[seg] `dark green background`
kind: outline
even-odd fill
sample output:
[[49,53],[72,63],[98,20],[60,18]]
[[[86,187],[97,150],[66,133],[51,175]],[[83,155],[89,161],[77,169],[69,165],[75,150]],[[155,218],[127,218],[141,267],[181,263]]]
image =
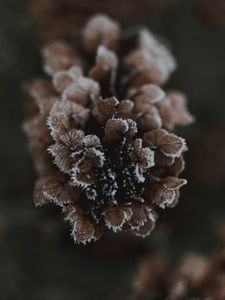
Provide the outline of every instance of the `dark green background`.
[[[0,157],[0,299],[111,299],[115,299],[130,292],[132,279],[140,255],[153,250],[168,252],[172,262],[186,251],[199,251],[209,254],[216,241],[215,232],[218,224],[223,221],[225,214],[225,26],[211,25],[201,19],[196,8],[196,1],[184,0],[165,1],[165,6],[152,15],[147,13],[139,22],[148,25],[151,30],[165,37],[170,41],[179,67],[167,86],[183,90],[188,96],[190,109],[196,118],[196,123],[187,128],[179,128],[177,132],[186,138],[190,149],[186,156],[187,166],[184,177],[188,178],[189,183],[182,191],[180,203],[175,209],[163,211],[157,228],[152,235],[144,241],[121,236],[107,237],[93,245],[85,247],[74,245],[68,234],[68,228],[64,225],[60,211],[55,208],[35,209],[32,200],[32,191],[35,177],[26,138],[22,131],[22,123],[25,116],[25,103],[21,90],[21,82],[41,74],[38,39],[32,20],[19,0],[1,0],[0,15],[0,132],[1,136]],[[140,9],[144,9],[140,1]]]

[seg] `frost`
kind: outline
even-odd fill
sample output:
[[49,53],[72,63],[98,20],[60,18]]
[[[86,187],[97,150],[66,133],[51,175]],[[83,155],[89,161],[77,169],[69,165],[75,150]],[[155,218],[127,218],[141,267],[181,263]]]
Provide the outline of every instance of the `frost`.
[[155,54],[159,61],[160,61],[166,65],[168,69],[168,72],[171,72],[175,70],[176,68],[176,63],[175,59],[170,52],[166,47],[166,46],[161,43],[149,30],[143,30],[140,34],[140,46],[147,49]]
[[161,180],[157,179],[154,183],[151,184],[147,190],[147,193],[149,197],[153,199],[153,202],[163,209],[167,207],[171,207],[175,205],[177,201],[178,193],[179,189],[188,182],[186,180],[173,177],[165,177],[165,178]]
[[72,183],[76,186],[86,187],[89,185],[93,184],[95,181],[94,170],[97,168],[102,168],[104,164],[105,159],[104,154],[99,150],[93,147],[89,148],[84,148],[82,151],[73,153],[72,156],[75,162],[72,167],[71,172],[71,177]]
[[90,187],[87,187],[86,190],[86,195],[89,200],[95,200],[97,197],[97,193],[95,189]]
[[63,100],[65,101],[57,101],[53,106],[50,112],[47,122],[47,124],[51,132],[52,138],[56,139],[60,136],[68,132],[72,129],[79,127],[84,127],[89,117],[89,109],[87,109],[78,104],[72,102],[67,100]]
[[143,175],[143,170],[141,170],[140,166],[137,164],[136,164],[134,173],[137,180],[139,182],[143,183],[145,181],[145,177]]
[[49,42],[42,51],[42,55],[44,60],[44,69],[47,74],[52,75],[56,72],[68,69],[70,67],[75,64],[77,65],[81,64],[79,59],[76,55],[74,50],[70,45],[63,41],[59,40]]
[[60,135],[60,140],[72,151],[74,151],[78,149],[82,146],[84,138],[84,132],[82,130],[72,129],[67,133],[61,136]]
[[134,100],[138,110],[139,108],[142,112],[146,112],[148,110],[149,106],[158,102],[162,100],[166,95],[164,91],[158,86],[153,84],[148,84],[144,85],[138,90],[136,95],[134,96]]
[[87,106],[90,99],[94,101],[99,97],[100,93],[100,88],[98,83],[93,80],[89,78],[81,77],[79,77],[77,81],[72,83],[63,91],[62,98],[65,100],[69,100],[79,104],[83,106]]
[[139,230],[135,231],[134,232],[134,233],[136,236],[144,238],[150,235],[153,230],[154,230],[155,226],[155,221],[154,223],[150,222],[147,222],[147,223],[140,227]]
[[101,143],[99,137],[98,137],[95,135],[87,135],[84,137],[84,141],[85,147],[90,148],[90,147],[94,147],[96,148],[101,147]]
[[132,215],[132,210],[129,208],[124,208],[117,207],[110,209],[104,213],[105,219],[105,224],[107,228],[114,231],[115,232],[121,231],[125,223],[126,223],[131,219]]
[[71,161],[70,156],[71,154],[68,148],[68,147],[65,146],[60,144],[55,144],[47,148],[49,153],[53,156],[55,165],[64,173],[68,173],[69,174],[71,173],[70,166]]
[[89,77],[99,81],[102,81],[106,79],[110,76],[113,76],[113,74],[116,70],[118,65],[118,59],[115,53],[115,52],[108,50],[105,46],[101,45],[100,44],[97,51],[96,62],[95,66],[91,69],[89,73]]
[[90,19],[83,31],[83,39],[85,50],[90,53],[91,53],[95,52],[99,45],[102,44],[108,48],[113,50],[116,46],[119,36],[119,25],[106,15],[101,15],[99,14]]
[[69,69],[70,70],[63,71],[59,71],[54,74],[53,79],[53,83],[56,90],[60,93],[61,93],[71,84],[79,79],[83,74],[82,70],[81,68],[77,66],[74,66]]
[[92,241],[93,240],[97,240],[96,232],[94,227],[93,225],[87,217],[83,215],[79,208],[74,207],[76,206],[69,205],[71,206],[66,206],[63,211],[66,216],[64,220],[68,222],[72,225],[71,235],[73,238],[75,243],[81,243],[85,244]]
[[106,123],[105,130],[105,135],[104,139],[106,143],[115,143],[115,142],[123,140],[125,138],[131,138],[136,134],[137,130],[137,126],[135,122],[133,120],[129,119],[122,119],[118,118],[116,119],[111,119]]
[[186,144],[184,139],[179,137],[174,134],[169,133],[165,130],[162,129],[158,130],[154,130],[144,134],[144,143],[150,147],[155,147],[163,154],[167,157],[171,157],[174,158],[179,157],[186,148]]
[[132,231],[137,231],[148,222],[149,218],[148,212],[145,208],[145,204],[143,205],[131,205],[132,215],[132,216],[129,222],[129,225]]
[[165,191],[161,196],[161,198],[159,204],[158,204],[160,208],[165,209],[167,207],[169,207],[175,202],[176,198],[177,195],[175,190],[171,191]]
[[181,153],[186,149],[186,143],[184,139],[176,136],[175,134],[171,134],[164,138],[160,147],[160,151],[165,155],[169,157],[180,157]]
[[93,115],[100,124],[103,125],[116,114],[117,110],[117,106],[119,105],[119,101],[115,97],[107,98],[104,99],[100,97],[98,100],[93,103],[93,108],[92,113]]
[[135,167],[135,175],[137,179],[138,182],[143,182],[145,181],[145,177],[144,174],[146,171],[147,170],[155,165],[154,156],[154,151],[147,147],[143,148],[142,145],[142,140],[140,139],[136,139],[134,145],[132,153],[133,158],[135,162],[137,162],[136,166]]
[[146,83],[150,82],[156,84],[161,84],[165,82],[169,77],[170,73],[174,71],[176,67],[176,63],[173,57],[163,44],[157,40],[148,30],[144,30],[140,32],[139,44],[138,48],[131,53],[126,59],[125,64],[130,68],[136,68],[139,72],[134,76],[133,81],[134,85],[140,86]]

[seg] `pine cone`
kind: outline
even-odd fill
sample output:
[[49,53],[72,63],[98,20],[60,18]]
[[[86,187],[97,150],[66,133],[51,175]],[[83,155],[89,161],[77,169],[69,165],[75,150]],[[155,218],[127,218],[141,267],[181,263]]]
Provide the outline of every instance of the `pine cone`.
[[167,49],[147,30],[135,31],[128,36],[122,34],[118,24],[106,16],[97,15],[88,22],[82,33],[74,42],[56,41],[50,42],[43,50],[44,69],[51,79],[38,80],[26,86],[26,91],[32,101],[30,116],[24,127],[29,137],[38,176],[34,197],[36,205],[42,205],[50,201],[61,206],[66,219],[72,224],[72,235],[76,243],[85,243],[97,239],[106,231],[130,231],[139,236],[145,237],[153,230],[157,217],[156,208],[172,207],[178,202],[179,189],[187,180],[177,178],[184,167],[182,154],[186,149],[185,140],[169,132],[177,124],[189,124],[193,117],[186,111],[185,96],[179,92],[173,91],[166,93],[158,86],[164,83],[176,66],[175,60]]

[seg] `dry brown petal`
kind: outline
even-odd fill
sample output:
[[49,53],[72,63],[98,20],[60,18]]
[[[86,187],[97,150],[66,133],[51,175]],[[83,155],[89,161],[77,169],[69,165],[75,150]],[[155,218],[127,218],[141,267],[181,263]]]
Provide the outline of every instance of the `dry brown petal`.
[[103,214],[104,214],[105,224],[107,228],[116,232],[121,231],[124,225],[124,224],[130,220],[132,215],[132,210],[128,207],[123,207],[115,206],[117,207],[112,207],[105,210]]
[[95,169],[91,160],[85,159],[80,160],[77,164],[76,163],[72,169],[72,173],[71,178],[73,185],[76,186],[84,187],[88,185],[96,183],[95,182],[95,178],[94,173]]
[[147,222],[148,218],[146,210],[144,205],[136,205],[134,204],[130,207],[132,211],[132,217],[129,223],[130,226],[132,230],[137,230]]
[[67,180],[63,175],[59,174],[51,176],[50,176],[46,182],[42,183],[42,192],[44,196],[47,201],[52,202],[58,205],[63,206],[66,204],[71,203],[78,200],[79,197],[81,193],[80,189],[76,187],[72,187],[67,181]]
[[144,204],[135,204],[133,203],[130,207],[132,211],[132,216],[129,222],[128,221],[129,226],[132,231],[137,231],[149,221],[151,221],[154,223],[156,220],[156,215],[152,208],[151,207]]
[[188,182],[184,179],[182,179],[174,177],[166,177],[162,180],[162,184],[165,189],[170,190],[174,190],[178,189],[187,183]]
[[178,91],[171,91],[167,93],[167,97],[170,99],[171,103],[171,110],[173,121],[176,124],[183,125],[187,125],[193,122],[194,120],[193,116],[187,111],[186,102],[187,102],[186,98],[184,94]]
[[93,167],[97,168],[101,168],[103,166],[104,162],[105,159],[104,154],[101,150],[102,149],[97,149],[93,147],[92,148],[88,148],[84,150],[84,160],[90,160],[93,166]]
[[174,127],[175,124],[173,120],[173,116],[171,104],[170,99],[167,97],[166,96],[163,100],[155,104],[156,107],[161,118],[162,122],[162,128],[167,129],[165,130],[171,131]]
[[87,216],[85,216],[82,212],[77,206],[73,205],[68,205],[64,208],[65,220],[68,221],[72,226],[72,231],[71,233],[75,243],[81,243],[85,244],[90,241],[95,240],[99,237],[99,231],[97,236],[94,224],[89,220]]
[[86,186],[95,182],[94,172],[96,168],[100,168],[103,166],[105,158],[103,152],[101,152],[101,145],[100,140],[97,136],[93,135],[89,135],[85,136],[83,131],[73,129],[67,134],[61,136],[60,140],[63,144],[58,143],[50,147],[50,150],[53,152],[57,147],[62,149],[56,156],[55,160],[59,160],[60,164],[64,163],[62,166],[65,171],[71,174],[71,178],[73,186]]
[[82,149],[83,149],[84,145],[84,132],[80,130],[72,129],[67,133],[61,136],[60,137],[59,142],[54,144],[49,147],[48,148],[49,153],[53,156],[54,160],[54,162],[60,170],[64,173],[71,174],[71,169],[74,162],[72,154],[74,151],[78,151]]
[[143,141],[144,139],[144,145],[155,148],[161,152],[163,154],[168,157],[179,157],[181,154],[186,148],[185,140],[173,134],[169,133],[165,130],[161,129],[157,129],[159,130],[155,130],[145,133],[144,136]]
[[126,134],[126,138],[130,139],[134,137],[137,132],[137,126],[136,122],[131,119],[126,119],[126,122],[128,126],[128,130]]
[[154,229],[155,227],[155,223],[156,221],[153,216],[151,220],[150,218],[143,226],[139,226],[141,227],[137,230],[134,230],[133,232],[136,236],[144,238],[148,236]]
[[[153,203],[157,205],[161,208],[164,209],[167,207],[174,207],[177,203],[177,191],[175,190],[169,190],[165,189],[160,185],[154,185],[156,186],[152,186],[152,192],[150,192],[149,199],[149,200],[151,199]],[[148,194],[147,190],[146,189],[146,194]]]
[[[50,80],[43,79],[40,79],[36,80],[31,83],[24,85],[24,91],[31,99],[35,101],[36,106],[38,107],[40,115],[41,114],[48,114],[52,106],[55,101],[59,100],[59,98]],[[36,107],[32,109],[34,111],[30,111],[30,115],[36,114]]]
[[130,138],[134,136],[137,130],[136,125],[136,124],[133,120],[129,119],[111,119],[107,121],[105,128],[105,134],[104,141],[107,143],[114,143],[122,140],[125,138]]
[[110,97],[112,98],[108,98],[104,99],[100,98],[94,103],[94,107],[92,111],[92,113],[96,119],[99,123],[99,124],[104,125],[112,116],[116,114],[116,107],[118,106],[119,102],[115,97]]
[[184,139],[180,138],[173,134],[168,134],[170,135],[164,135],[166,136],[162,137],[161,141],[159,141],[160,147],[159,145],[159,149],[165,156],[172,157],[179,157],[184,150],[185,148],[185,143]]
[[57,101],[53,106],[49,115],[48,121],[48,125],[50,129],[52,137],[56,140],[62,135],[70,131],[71,129],[76,128],[84,127],[89,118],[90,111],[82,106],[73,102],[66,100],[62,100],[64,101]]
[[142,145],[142,140],[140,139],[136,139],[134,143],[134,145],[132,153],[132,157],[137,164],[139,169],[139,172],[140,176],[143,172],[143,171],[148,169],[154,166],[154,151],[153,151],[148,147],[143,148]]
[[92,148],[90,147],[99,148],[101,147],[101,143],[99,138],[95,135],[86,135],[84,139],[84,144],[86,148]]
[[178,192],[179,188],[187,183],[187,181],[186,180],[172,177],[165,177],[164,179],[149,183],[146,184],[145,195],[146,198],[153,203],[164,209],[166,207],[172,207],[176,205],[177,204],[177,200]]
[[155,68],[159,70],[158,71],[161,76],[160,80],[159,78],[160,83],[161,83],[165,82],[168,78],[171,72],[173,72],[176,68],[176,62],[174,58],[168,49],[159,41],[157,39],[149,30],[143,30],[140,34],[140,48],[147,49],[155,59]]
[[[71,130],[73,121],[71,117],[64,114],[57,114],[55,115],[53,114],[48,117],[47,123],[50,130],[51,135],[55,141],[58,141],[61,135],[63,135]],[[77,126],[73,126],[78,128],[80,128],[79,127],[78,123]]]
[[60,137],[60,141],[71,151],[76,151],[83,147],[84,139],[84,133],[82,130],[72,129],[67,133],[61,136]]
[[144,131],[147,131],[161,128],[162,126],[162,120],[159,114],[157,109],[153,106],[149,106],[148,110],[147,112],[143,114],[141,113],[137,113],[137,123],[140,129]]
[[180,264],[179,268],[177,272],[177,276],[181,277],[187,280],[189,285],[193,288],[199,287],[202,284],[207,280],[210,274],[210,265],[209,261],[205,258],[201,256],[193,254],[189,254],[191,255],[186,255],[182,260]]
[[144,85],[144,84],[153,83],[157,84],[159,81],[159,77],[158,73],[154,69],[154,73],[149,71],[153,69],[152,66],[151,60],[154,61],[154,59],[150,57],[150,53],[144,49],[139,49],[132,53],[126,58],[125,63],[130,71],[131,75],[131,82],[130,82],[132,87],[140,87]]
[[69,85],[78,80],[78,78],[83,76],[83,72],[80,66],[74,66],[70,68],[71,69],[56,72],[53,76],[53,83],[56,90],[60,93],[62,93]]
[[152,105],[160,101],[165,97],[165,93],[164,92],[159,86],[151,84],[147,84],[147,85],[142,86],[138,91],[136,96],[134,98],[135,106],[136,110],[137,110],[144,113],[149,111],[148,110],[152,107]]
[[115,71],[117,68],[118,64],[118,60],[116,54],[112,51],[108,50],[105,46],[102,45],[98,47],[95,67],[91,69],[89,73],[89,77],[97,81],[102,81],[107,78],[107,75],[111,72],[115,72]]
[[133,114],[134,107],[134,103],[132,101],[128,100],[121,100],[123,101],[119,102],[118,109],[117,108],[117,113],[118,117],[123,119],[132,118]]
[[66,42],[58,40],[54,40],[56,41],[49,42],[45,47],[42,52],[43,57],[44,61],[44,68],[47,74],[51,75],[59,71],[65,70],[69,68],[73,65],[80,65],[80,61],[75,53],[74,49],[68,44]]
[[132,85],[135,86],[141,86],[148,83],[161,84],[165,82],[168,78],[170,74],[176,67],[176,63],[174,59],[166,47],[157,41],[153,34],[146,30],[140,32],[139,44],[138,48],[134,51],[126,58],[125,63],[130,70],[136,70],[133,76]]
[[84,47],[87,52],[91,53],[95,52],[100,45],[104,45],[106,47],[110,49],[114,49],[116,48],[119,35],[119,26],[117,23],[107,16],[103,15],[97,15],[95,16],[89,20],[83,32],[83,37]]
[[167,176],[172,176],[176,177],[182,172],[183,172],[185,165],[185,164],[184,160],[182,156],[181,156],[177,158],[175,158],[174,163],[169,166],[166,171],[167,172]]
[[79,161],[73,166],[72,170],[72,174],[71,178],[74,185],[77,186],[86,186],[95,183],[96,177],[95,179],[94,170],[95,172],[96,168],[100,168],[103,167],[104,161],[105,160],[104,155],[101,151],[95,148],[88,148],[83,150],[82,156],[79,160],[80,154],[81,156],[80,152],[76,153],[76,152],[72,155],[75,160]]
[[56,143],[48,147],[48,152],[51,154],[54,159],[54,164],[58,167],[61,172],[70,174],[71,172],[71,166],[73,162],[71,155],[70,149],[66,146],[62,144],[58,143]]
[[69,85],[63,92],[63,99],[67,99],[71,101],[79,104],[83,106],[87,106],[90,101],[94,101],[99,98],[100,92],[100,87],[98,83],[90,78],[83,77],[79,77],[76,81]]
[[59,101],[61,99],[58,97],[51,97],[47,98],[40,98],[40,101],[38,101],[39,109],[40,109],[40,113],[45,115],[46,116],[50,111],[55,102]]
[[165,167],[166,169],[169,168],[174,163],[175,159],[174,157],[170,157],[166,156],[159,151],[156,151],[155,154],[155,164],[157,168],[163,168],[165,172]]

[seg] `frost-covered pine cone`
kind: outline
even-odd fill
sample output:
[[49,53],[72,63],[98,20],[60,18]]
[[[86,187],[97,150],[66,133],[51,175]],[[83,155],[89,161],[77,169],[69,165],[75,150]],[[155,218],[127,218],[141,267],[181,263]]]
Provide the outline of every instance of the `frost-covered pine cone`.
[[186,125],[192,121],[192,116],[186,111],[184,95],[177,91],[164,92],[159,86],[165,82],[176,66],[175,60],[166,47],[157,40],[153,34],[146,29],[129,32],[121,32],[118,24],[106,16],[97,15],[88,22],[81,35],[69,43],[57,40],[49,43],[42,51],[45,72],[50,76],[45,79],[37,80],[26,86],[26,91],[31,99],[30,117],[24,126],[29,137],[32,151],[38,175],[35,191],[35,205],[42,205],[48,202],[53,202],[61,207],[66,219],[71,223],[73,239],[78,243],[85,243],[100,238],[105,231],[130,231],[139,236],[145,237],[153,230],[157,217],[156,208],[172,207],[178,202],[179,189],[187,180],[177,178],[184,167],[182,155],[186,148],[184,140],[170,132],[176,124]]

